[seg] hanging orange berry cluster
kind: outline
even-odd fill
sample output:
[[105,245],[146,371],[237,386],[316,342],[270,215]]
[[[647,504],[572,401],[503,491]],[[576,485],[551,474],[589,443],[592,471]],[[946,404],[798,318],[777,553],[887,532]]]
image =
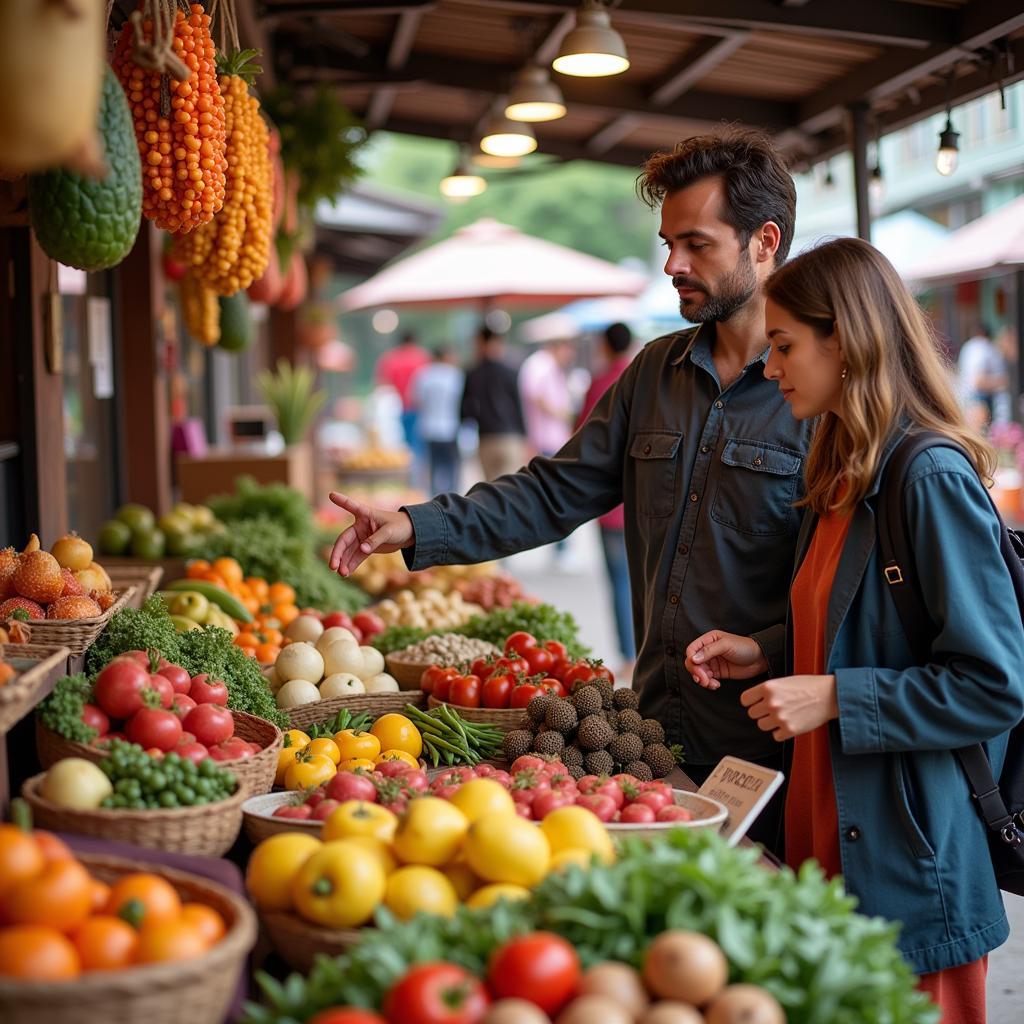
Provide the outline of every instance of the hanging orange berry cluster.
[[[149,0],[145,5],[149,18],[135,17],[121,31],[112,64],[130,102],[143,168],[143,214],[165,230],[182,234],[209,222],[224,204],[227,161],[224,103],[217,77],[215,48],[210,31],[210,19],[199,4],[191,4],[188,14],[173,7],[173,0]],[[187,77],[174,77],[161,69],[160,60],[146,60],[143,54],[164,49],[178,59],[177,68],[188,71]]]

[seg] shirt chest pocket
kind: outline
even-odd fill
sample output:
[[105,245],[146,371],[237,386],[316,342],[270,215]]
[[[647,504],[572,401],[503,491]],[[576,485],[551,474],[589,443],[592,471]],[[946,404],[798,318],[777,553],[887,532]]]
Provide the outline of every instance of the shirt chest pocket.
[[713,519],[721,524],[746,534],[761,536],[781,536],[797,528],[798,517],[793,505],[796,500],[803,459],[800,452],[754,440],[728,438],[723,448],[717,488],[715,492],[711,513]]
[[636,510],[639,515],[651,517],[665,517],[671,515],[675,509],[678,466],[678,451],[683,436],[680,432],[664,431],[645,431],[634,434],[629,452],[636,477]]

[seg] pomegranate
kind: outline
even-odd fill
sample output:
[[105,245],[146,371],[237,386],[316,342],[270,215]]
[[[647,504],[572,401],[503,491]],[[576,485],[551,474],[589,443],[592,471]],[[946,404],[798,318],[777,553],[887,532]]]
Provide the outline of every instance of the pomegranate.
[[60,597],[64,587],[64,582],[61,572],[61,567],[54,556],[42,550],[36,550],[22,556],[14,576],[14,586],[18,594],[42,604],[48,604]]
[[96,617],[103,613],[97,602],[86,596],[68,596],[59,598],[48,607],[46,615],[47,619],[79,619]]
[[18,610],[25,611],[30,619],[45,619],[45,611],[39,604],[24,597],[12,597],[0,604],[0,620],[11,618]]
[[77,570],[87,569],[93,559],[93,550],[91,545],[73,532],[58,539],[51,548],[51,552],[62,568]]

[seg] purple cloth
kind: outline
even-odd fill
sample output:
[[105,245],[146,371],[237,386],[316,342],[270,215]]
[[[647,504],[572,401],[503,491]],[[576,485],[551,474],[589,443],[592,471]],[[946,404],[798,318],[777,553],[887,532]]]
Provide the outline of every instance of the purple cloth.
[[[129,844],[61,832],[57,833],[76,854],[85,855],[111,856],[163,866],[208,879],[246,899],[243,876],[238,867],[225,859],[188,855],[136,846]],[[236,991],[224,1023],[228,1024],[241,1019],[244,1001],[249,997],[248,981],[250,973],[247,957],[246,968],[240,974]]]

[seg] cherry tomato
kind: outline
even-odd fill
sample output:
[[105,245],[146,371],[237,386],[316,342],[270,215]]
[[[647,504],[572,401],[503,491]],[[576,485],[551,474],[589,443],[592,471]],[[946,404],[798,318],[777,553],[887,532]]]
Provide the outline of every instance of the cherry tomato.
[[481,681],[476,675],[456,676],[451,682],[449,701],[458,706],[476,708],[481,706]]
[[565,672],[562,680],[566,689],[571,692],[575,685],[592,681],[595,677],[594,669],[585,661],[579,661],[569,667]]
[[483,682],[482,693],[482,706],[487,708],[508,709],[511,695],[515,686],[515,678],[507,673],[494,673]]
[[394,985],[385,998],[384,1011],[390,1024],[479,1024],[486,1013],[489,1003],[487,992],[482,982],[463,968],[449,963],[427,963],[414,966]]
[[471,674],[477,675],[482,681],[486,681],[496,670],[496,661],[490,656],[485,657],[479,657],[473,660],[470,667]]
[[507,655],[514,653],[524,657],[527,651],[537,647],[537,641],[535,637],[527,632],[523,631],[517,631],[510,635],[505,642],[504,653]]
[[525,658],[518,655],[507,655],[498,659],[495,663],[495,671],[506,671],[513,675],[529,673],[529,665]]
[[497,950],[491,958],[488,975],[492,991],[497,998],[520,998],[533,1003],[552,1016],[556,1015],[577,991],[580,979],[580,963],[574,947],[560,936],[546,932],[536,932],[512,940]]
[[543,692],[538,685],[530,683],[520,683],[513,687],[509,700],[509,708],[525,708],[534,697]]

